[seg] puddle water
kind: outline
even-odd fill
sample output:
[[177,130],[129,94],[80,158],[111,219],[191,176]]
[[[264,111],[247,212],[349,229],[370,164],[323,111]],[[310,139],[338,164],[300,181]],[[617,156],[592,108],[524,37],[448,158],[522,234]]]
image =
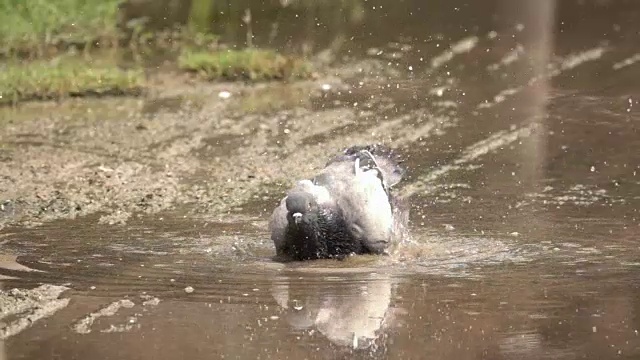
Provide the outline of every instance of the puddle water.
[[[4,228],[0,234],[0,285],[4,292],[0,301],[0,359],[219,358],[333,359],[337,358],[464,359],[600,359],[640,357],[640,247],[637,234],[640,229],[640,112],[638,37],[640,7],[632,1],[561,1],[555,8],[532,1],[434,2],[347,1],[342,8],[286,0],[277,5],[245,0],[217,13],[230,18],[251,7],[257,43],[293,48],[307,46],[317,52],[333,45],[340,61],[366,69],[345,80],[348,85],[303,102],[313,111],[298,113],[266,105],[255,95],[248,115],[193,150],[200,157],[237,156],[246,143],[275,140],[264,148],[285,172],[293,168],[296,148],[308,153],[332,151],[351,141],[385,141],[404,152],[410,175],[398,191],[412,199],[411,238],[395,247],[389,256],[362,256],[339,261],[284,263],[273,261],[274,249],[268,237],[266,221],[280,194],[261,194],[231,215],[208,220],[173,211],[131,218],[126,226],[105,226],[92,217],[55,221],[33,228]],[[223,36],[241,41],[247,32],[230,19]],[[181,103],[173,101],[144,111],[175,111]],[[276,134],[253,141],[244,135]],[[323,122],[315,114],[331,115],[332,122]],[[280,135],[285,126],[291,136]]]

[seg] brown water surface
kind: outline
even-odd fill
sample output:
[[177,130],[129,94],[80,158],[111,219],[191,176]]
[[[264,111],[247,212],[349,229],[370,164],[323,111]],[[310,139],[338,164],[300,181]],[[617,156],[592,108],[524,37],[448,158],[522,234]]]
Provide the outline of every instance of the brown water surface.
[[[31,289],[43,283],[68,286],[60,297],[70,299],[69,304],[1,341],[0,359],[327,359],[344,358],[441,359],[640,359],[640,82],[640,5],[633,1],[533,1],[338,1],[305,11],[299,0],[285,6],[257,1],[239,2],[253,9],[255,43],[293,49],[308,48],[316,54],[331,47],[336,62],[356,68],[342,87],[324,91],[302,105],[306,110],[254,110],[261,93],[236,109],[238,116],[220,129],[194,128],[206,137],[187,159],[201,163],[216,156],[239,160],[211,162],[207,166],[254,166],[298,178],[338,148],[353,142],[383,141],[406,154],[410,174],[399,191],[412,199],[411,238],[395,247],[389,256],[297,263],[276,263],[265,223],[281,192],[249,187],[247,201],[227,213],[214,216],[176,210],[130,218],[125,226],[99,224],[96,216],[52,221],[33,228],[6,227],[0,235],[0,284],[3,289]],[[44,300],[40,305],[6,316],[0,326],[14,326],[34,309],[47,308],[53,300]],[[239,23],[224,34],[227,40],[243,41],[245,33]],[[185,181],[205,181],[211,173],[189,173]],[[144,107],[174,113],[179,105]],[[318,159],[298,158],[313,153]]]

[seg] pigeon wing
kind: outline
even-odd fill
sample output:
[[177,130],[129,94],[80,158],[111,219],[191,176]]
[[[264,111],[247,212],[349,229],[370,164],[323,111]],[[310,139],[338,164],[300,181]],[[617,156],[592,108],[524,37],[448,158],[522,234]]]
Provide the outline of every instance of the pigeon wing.
[[344,218],[344,224],[355,239],[359,240],[370,252],[380,253],[388,246],[393,228],[393,214],[388,195],[376,169],[363,170],[357,166],[358,162],[347,161],[335,161],[329,164],[321,175],[315,178],[316,182],[328,190]]
[[385,181],[388,187],[393,187],[402,180],[406,172],[405,168],[402,165],[402,159],[392,149],[380,144],[372,144],[363,146],[360,145],[352,146],[343,150],[342,153],[333,157],[328,161],[327,166],[339,162],[354,162],[356,158],[360,160],[363,166],[372,160],[376,167],[380,170]]

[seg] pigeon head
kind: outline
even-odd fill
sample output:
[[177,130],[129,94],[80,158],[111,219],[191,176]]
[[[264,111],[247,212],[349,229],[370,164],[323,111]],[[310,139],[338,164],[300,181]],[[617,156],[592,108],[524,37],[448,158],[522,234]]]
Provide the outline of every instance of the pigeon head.
[[288,213],[293,219],[296,224],[299,224],[303,216],[309,214],[315,209],[317,209],[317,203],[313,195],[307,192],[301,191],[297,191],[288,195],[286,199],[286,206]]
[[319,203],[314,193],[303,191],[293,191],[287,196],[285,203],[287,214],[287,220],[289,225],[286,230],[286,237],[288,242],[287,253],[295,259],[302,260],[337,257],[343,257],[353,253],[361,252],[361,244],[350,235],[339,210]]

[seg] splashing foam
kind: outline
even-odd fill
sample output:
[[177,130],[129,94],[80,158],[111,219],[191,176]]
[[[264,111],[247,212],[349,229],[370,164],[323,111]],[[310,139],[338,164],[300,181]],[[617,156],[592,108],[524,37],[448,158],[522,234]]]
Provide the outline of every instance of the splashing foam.
[[573,54],[565,58],[560,64],[560,69],[563,71],[574,69],[574,68],[587,62],[597,60],[601,58],[607,50],[605,47],[596,47],[579,53]]
[[522,45],[518,44],[514,49],[509,52],[498,62],[487,66],[487,70],[492,71],[496,71],[503,67],[506,67],[520,59],[520,56],[524,54],[524,48]]
[[619,70],[626,67],[630,66],[640,61],[640,53],[636,53],[636,54],[621,61],[614,64],[612,68],[614,69],[612,70]]
[[[428,112],[423,109],[410,112],[406,114],[386,120],[369,129],[371,136],[391,146],[397,147],[425,139],[435,134],[441,134],[447,128],[457,125],[458,119],[455,115],[455,108],[448,106],[441,106],[433,113]],[[441,114],[445,112],[449,114]]]
[[433,70],[439,68],[453,59],[457,55],[469,52],[475,48],[478,43],[479,39],[477,36],[471,36],[462,39],[455,43],[451,45],[450,49],[446,50],[441,54],[435,57],[431,61],[431,66]]
[[478,104],[477,109],[487,109],[505,101],[509,97],[517,94],[528,86],[532,86],[539,81],[545,79],[550,79],[559,75],[566,71],[571,70],[587,62],[594,61],[599,59],[609,50],[605,47],[600,46],[581,52],[569,55],[566,57],[561,59],[555,64],[550,64],[548,72],[531,78],[526,85],[511,88],[500,91],[491,101],[488,100],[482,103]]
[[480,141],[466,148],[460,156],[451,163],[440,167],[419,178],[406,186],[401,191],[403,196],[411,196],[418,193],[429,193],[438,188],[432,183],[453,171],[468,169],[472,162],[491,152],[498,150],[519,139],[529,137],[535,129],[537,123],[533,122],[528,125],[512,131],[500,131],[483,140]]
[[525,87],[521,86],[517,86],[519,87],[508,88],[501,91],[496,95],[494,96],[493,101],[488,101],[481,103],[476,107],[479,109],[490,108],[500,103],[504,102],[507,98],[516,94],[520,92]]
[[414,239],[402,243],[394,248],[389,259],[389,265],[398,265],[415,272],[443,275],[468,277],[473,276],[481,276],[475,271],[471,272],[472,265],[488,265],[502,263],[506,261],[515,262],[529,261],[536,253],[522,248],[515,249],[508,244],[500,240],[482,236],[455,236],[450,234],[442,235],[420,233],[414,235]]

